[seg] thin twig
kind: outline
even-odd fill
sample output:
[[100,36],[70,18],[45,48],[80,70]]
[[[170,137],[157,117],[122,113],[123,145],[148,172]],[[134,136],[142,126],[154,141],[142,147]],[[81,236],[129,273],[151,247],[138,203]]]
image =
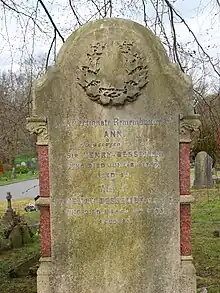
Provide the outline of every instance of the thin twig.
[[216,70],[215,66],[212,61],[210,56],[208,54],[204,49],[198,40],[194,33],[184,19],[180,14],[176,11],[168,0],[164,0],[169,8],[172,9],[172,10],[176,15],[177,16],[179,17],[181,21],[187,28],[194,38],[194,39],[196,42],[198,46],[206,57],[208,58],[209,62],[211,65],[216,74],[220,77],[220,73]]
[[90,0],[94,5],[98,11],[98,12],[103,19],[104,17],[101,12],[101,10],[105,8],[106,7],[106,3],[104,3],[103,7],[100,8],[102,9],[99,8],[97,4],[96,4],[94,0]]
[[176,60],[179,65],[182,72],[184,72],[184,70],[181,63],[178,55],[177,44],[176,33],[174,23],[174,19],[173,12],[172,8],[169,7],[170,13],[170,22],[172,31],[173,39],[173,48],[174,56]]
[[[6,3],[4,0],[0,0],[0,3],[1,1],[3,5],[10,10],[11,10],[17,13],[18,14],[20,14],[31,19],[33,22],[38,28],[42,33],[43,31],[36,21],[32,16],[25,13],[21,11],[20,11]],[[13,4],[15,5],[14,2]]]
[[38,0],[41,4],[50,21],[52,25],[57,32],[59,36],[63,42],[64,43],[65,41],[63,37],[55,24],[50,14],[42,0]]
[[109,12],[109,16],[112,17],[113,8],[112,1],[113,0],[109,0],[109,8],[110,8]]
[[145,0],[142,0],[143,8],[144,22],[146,26],[147,27],[148,27],[147,20],[146,9],[146,5]]
[[72,1],[73,0],[69,0],[69,2],[71,9],[73,13],[76,18],[77,21],[80,27],[82,24],[73,6]]
[[[56,33],[55,33],[54,32],[54,36],[49,49],[46,60],[46,66],[45,64],[46,71],[48,67],[50,54],[54,43],[56,38]],[[56,32],[56,29],[55,31]]]

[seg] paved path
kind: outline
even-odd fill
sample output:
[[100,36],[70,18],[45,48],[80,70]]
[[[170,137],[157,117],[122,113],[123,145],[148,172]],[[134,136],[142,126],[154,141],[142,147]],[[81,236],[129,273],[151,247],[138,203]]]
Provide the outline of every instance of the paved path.
[[37,179],[32,179],[34,180],[29,180],[11,184],[3,186],[0,186],[0,201],[6,200],[5,199],[7,194],[5,193],[10,192],[11,192],[12,196],[12,199],[29,198],[33,198],[39,195],[39,180]]

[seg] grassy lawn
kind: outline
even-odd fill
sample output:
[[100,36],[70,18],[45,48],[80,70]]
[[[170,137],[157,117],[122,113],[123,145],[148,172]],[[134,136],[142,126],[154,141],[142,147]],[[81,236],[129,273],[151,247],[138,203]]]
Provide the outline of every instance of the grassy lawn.
[[5,293],[37,293],[36,286],[36,277],[28,276],[21,277],[17,278],[8,278],[8,272],[12,269],[28,260],[30,258],[35,256],[39,254],[40,256],[40,241],[39,236],[35,236],[33,243],[32,243],[21,248],[15,249],[1,253],[0,254],[0,292]]
[[37,171],[36,174],[32,175],[24,174],[17,174],[17,177],[15,179],[11,179],[8,175],[7,177],[3,176],[0,177],[0,186],[7,185],[13,183],[24,181],[25,180],[36,179],[40,176],[39,175]]
[[[25,219],[27,222],[33,224],[31,223],[39,222],[39,211],[28,212],[28,213],[24,211],[25,206],[29,204],[30,203],[35,204],[35,201],[32,199],[34,198],[24,198],[26,199],[12,200],[12,206],[13,210],[20,214],[20,215],[24,215]],[[7,202],[6,200],[4,201],[0,201],[0,217],[3,216],[7,207]]]
[[198,190],[193,192],[196,202],[192,207],[192,254],[194,258],[194,263],[196,268],[197,274],[197,287],[207,287],[209,293],[220,293],[220,238],[215,238],[213,235],[214,230],[220,229],[220,192],[217,190]]

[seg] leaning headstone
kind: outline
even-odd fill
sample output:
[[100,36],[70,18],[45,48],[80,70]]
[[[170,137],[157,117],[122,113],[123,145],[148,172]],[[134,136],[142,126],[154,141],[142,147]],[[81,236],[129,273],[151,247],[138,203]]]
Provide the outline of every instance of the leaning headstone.
[[[195,292],[193,269],[184,279],[186,284],[183,289],[180,282],[182,266],[180,252],[179,167],[179,125],[181,117],[187,117],[186,130],[188,121],[193,117],[193,108],[189,99],[192,94],[191,82],[182,74],[178,68],[171,65],[165,52],[159,41],[151,32],[140,25],[131,21],[118,19],[93,22],[79,29],[65,43],[58,57],[56,67],[40,80],[35,90],[33,105],[33,117],[28,120],[28,129],[39,136],[37,143],[41,151],[49,141],[50,208],[52,236],[51,259],[43,256],[38,276],[38,292],[69,293],[99,292],[106,293],[156,293],[160,292],[167,293]],[[41,198],[43,206],[48,205],[47,198]],[[191,257],[186,260],[190,263]],[[47,275],[49,280],[45,281]]]
[[212,170],[213,161],[212,159],[206,152],[202,151],[196,155],[195,162],[195,176],[193,188],[209,188],[213,187],[213,183]]
[[0,253],[2,251],[11,249],[11,243],[9,239],[7,239],[0,237]]
[[22,228],[22,242],[23,244],[27,244],[31,242],[32,242],[32,235],[31,231],[28,226],[29,225],[22,225],[21,230]]
[[13,248],[17,248],[22,247],[23,244],[22,239],[22,234],[20,225],[16,225],[11,232],[8,239],[10,240],[11,246]]

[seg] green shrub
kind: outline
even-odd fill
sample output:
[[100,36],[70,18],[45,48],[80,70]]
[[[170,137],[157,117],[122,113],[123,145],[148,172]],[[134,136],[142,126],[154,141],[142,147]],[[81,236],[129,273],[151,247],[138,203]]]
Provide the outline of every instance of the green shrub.
[[29,170],[27,166],[17,166],[16,169],[16,173],[23,174],[27,174]]

